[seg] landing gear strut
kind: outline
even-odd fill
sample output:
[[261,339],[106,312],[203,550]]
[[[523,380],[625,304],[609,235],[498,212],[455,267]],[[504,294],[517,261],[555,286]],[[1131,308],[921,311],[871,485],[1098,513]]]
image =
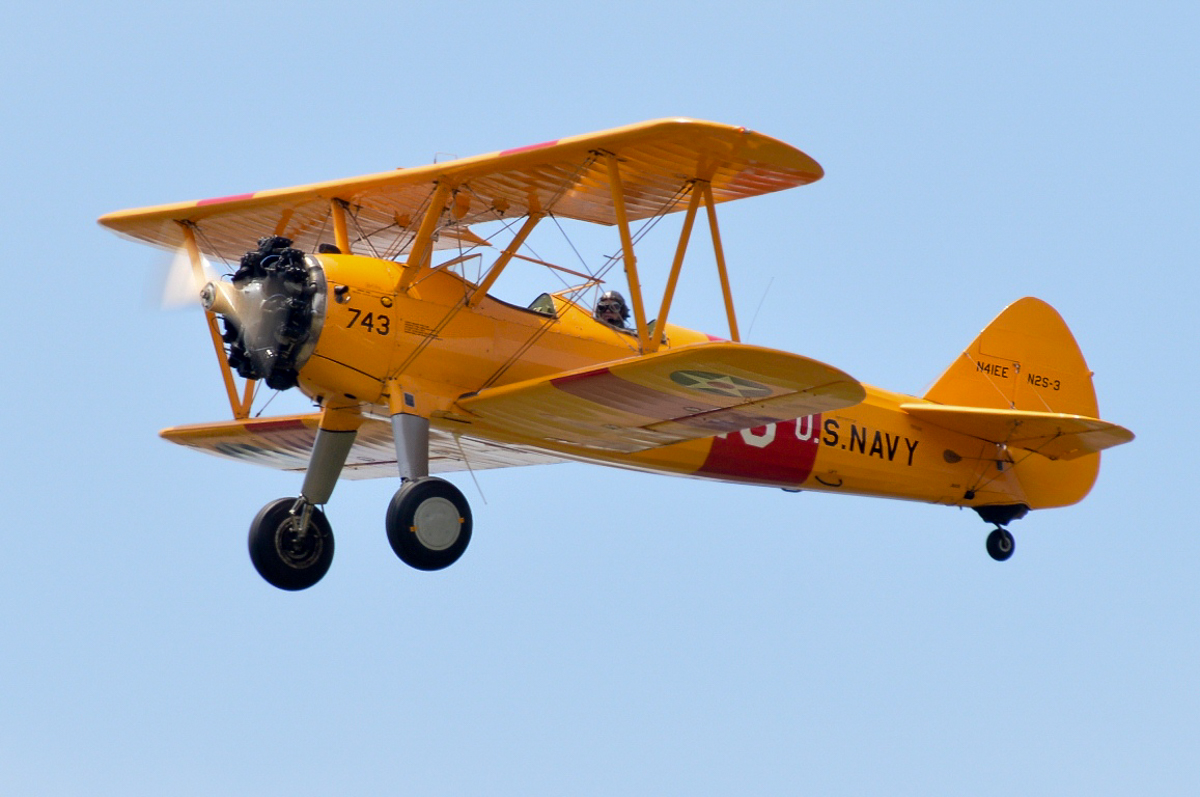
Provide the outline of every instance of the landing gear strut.
[[291,591],[303,590],[316,584],[329,569],[334,553],[334,540],[330,524],[320,509],[313,506],[302,498],[282,498],[268,504],[260,511],[251,524],[248,543],[251,561],[258,572],[267,582],[278,588]]

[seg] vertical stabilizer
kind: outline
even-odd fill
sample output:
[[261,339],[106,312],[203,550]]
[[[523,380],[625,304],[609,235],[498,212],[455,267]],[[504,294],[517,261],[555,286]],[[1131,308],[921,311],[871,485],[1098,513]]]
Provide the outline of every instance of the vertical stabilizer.
[[1065,413],[1098,418],[1098,409],[1091,373],[1072,333],[1056,310],[1039,299],[1028,297],[1019,300],[1002,311],[940,377],[923,397],[927,400],[949,405]]

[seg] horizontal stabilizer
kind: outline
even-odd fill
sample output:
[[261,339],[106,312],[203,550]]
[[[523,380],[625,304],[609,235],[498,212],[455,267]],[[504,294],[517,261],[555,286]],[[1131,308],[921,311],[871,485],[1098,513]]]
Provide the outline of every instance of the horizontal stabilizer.
[[[248,462],[286,471],[305,472],[313,445],[321,413],[303,415],[226,421],[169,428],[160,433],[164,439],[224,458]],[[430,473],[438,473],[559,462],[556,457],[511,446],[446,433],[435,426],[430,431]],[[342,478],[359,479],[398,477],[395,448],[391,426],[387,422],[367,418],[360,428],[342,474]]]
[[862,401],[866,394],[860,383],[838,369],[804,357],[755,346],[724,342],[703,343],[491,389],[458,400],[460,407],[478,418],[480,423],[505,435],[616,452],[640,451],[682,441],[731,432],[851,406]]
[[953,431],[993,443],[1026,449],[1053,459],[1072,459],[1132,441],[1135,435],[1125,428],[1096,418],[1059,413],[908,403],[900,407],[913,417]]

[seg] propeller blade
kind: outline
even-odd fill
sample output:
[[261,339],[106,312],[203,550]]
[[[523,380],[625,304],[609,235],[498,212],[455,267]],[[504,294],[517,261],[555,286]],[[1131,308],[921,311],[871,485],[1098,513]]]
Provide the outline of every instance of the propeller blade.
[[180,247],[175,253],[167,270],[160,301],[161,306],[166,309],[171,309],[200,304],[200,293],[205,284],[219,280],[219,276],[206,257],[202,256],[201,261],[204,276],[201,282],[196,280],[188,253],[185,248]]

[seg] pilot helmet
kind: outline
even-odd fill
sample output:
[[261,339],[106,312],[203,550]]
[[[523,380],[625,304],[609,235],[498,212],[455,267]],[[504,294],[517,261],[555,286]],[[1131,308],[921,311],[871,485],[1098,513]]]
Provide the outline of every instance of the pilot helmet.
[[629,317],[629,309],[623,296],[618,291],[607,291],[600,298],[596,306],[595,315],[597,319],[616,326],[624,326]]

